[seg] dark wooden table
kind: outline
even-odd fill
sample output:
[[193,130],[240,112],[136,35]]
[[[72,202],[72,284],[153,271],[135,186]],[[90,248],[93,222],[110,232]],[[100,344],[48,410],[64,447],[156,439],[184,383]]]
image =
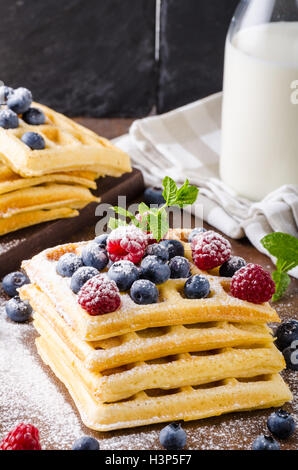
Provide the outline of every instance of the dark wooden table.
[[[188,449],[250,449],[253,441],[259,434],[267,432],[266,421],[272,410],[261,411],[232,414],[183,424],[188,436],[187,445]],[[38,416],[33,418],[26,413],[26,409],[20,409],[17,414],[20,420],[27,420],[32,418],[39,428],[42,436],[43,447],[49,449],[57,449],[70,448],[72,436],[83,433],[94,436],[99,440],[102,449],[159,449],[159,433],[164,425],[157,425],[107,433],[94,433],[82,425],[79,430],[71,428],[68,423],[69,419],[61,431],[64,436],[68,433],[70,437],[69,442],[66,438],[62,441],[57,436],[56,440],[49,428],[49,422],[45,422],[45,418]],[[47,375],[48,379],[58,392],[72,408],[71,413],[75,422],[80,422],[79,415],[67,391],[50,370],[42,364],[35,350],[34,341],[36,334],[32,325],[28,325],[23,340],[24,350],[31,354],[34,365],[38,365]],[[76,119],[96,132],[109,138],[113,138],[126,132],[131,124],[132,119]],[[298,280],[292,280],[289,290],[283,299],[274,305],[282,319],[298,318]],[[273,265],[268,258],[260,253],[245,239],[238,241],[230,239],[234,254],[242,256],[249,262],[261,264],[267,269],[272,270]],[[297,372],[284,371],[283,375],[294,395],[294,402],[285,406],[286,409],[293,413],[298,425],[298,389]],[[87,227],[82,231],[73,235],[72,241],[94,238],[94,227]],[[281,449],[298,449],[298,430],[295,434],[290,440],[281,443]],[[46,413],[50,422],[56,417],[51,416],[51,408]],[[6,299],[2,292],[1,303]],[[0,415],[0,434],[1,432],[1,413]],[[18,402],[13,405],[18,409]],[[196,226],[194,218],[192,222]]]

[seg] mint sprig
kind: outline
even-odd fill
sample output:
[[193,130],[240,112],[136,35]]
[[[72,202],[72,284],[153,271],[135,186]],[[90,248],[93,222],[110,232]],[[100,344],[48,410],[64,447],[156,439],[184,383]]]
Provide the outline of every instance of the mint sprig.
[[277,259],[276,264],[276,270],[271,274],[276,286],[276,291],[272,299],[273,301],[277,301],[284,295],[288,288],[290,283],[290,278],[287,273],[298,265],[298,239],[288,234],[279,232],[275,232],[264,237],[261,241],[264,248],[273,256]]
[[[190,185],[188,179],[179,189],[174,180],[167,176],[163,179],[163,196],[165,200],[165,204],[158,208],[149,208],[143,201],[138,207],[138,211],[142,217],[140,221],[130,212],[120,207],[113,207],[113,210],[119,215],[129,219],[136,226],[146,232],[151,232],[155,240],[160,241],[169,229],[168,218],[166,210],[166,207],[175,206],[182,208],[192,204],[196,201],[199,191],[197,187]],[[120,226],[127,225],[126,220],[120,218],[116,219],[111,217],[107,226],[112,230]]]

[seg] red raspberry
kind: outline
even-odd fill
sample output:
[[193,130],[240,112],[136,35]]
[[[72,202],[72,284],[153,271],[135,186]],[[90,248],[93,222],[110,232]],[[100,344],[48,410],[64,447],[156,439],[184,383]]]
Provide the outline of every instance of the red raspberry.
[[118,309],[121,303],[121,299],[119,294],[119,290],[115,282],[108,279],[104,274],[100,274],[93,277],[86,282],[80,290],[78,296],[78,301],[82,308],[87,311],[90,315],[94,316],[112,312]]
[[4,438],[2,440],[0,443],[0,450],[42,450],[39,442],[39,432],[37,428],[30,424],[21,423]]
[[145,253],[148,244],[147,235],[140,229],[133,225],[127,226],[122,226],[112,231],[108,238],[107,243],[107,251],[108,251],[110,260],[114,262],[122,260],[127,260],[132,262],[136,264],[141,261]]
[[257,304],[261,304],[270,300],[275,292],[275,284],[271,277],[270,273],[264,270],[262,266],[250,263],[245,266],[236,272],[232,278],[231,287],[231,293],[234,297]]
[[227,240],[219,234],[213,231],[206,231],[208,232],[203,232],[194,237],[191,243],[192,254],[193,260],[195,264],[199,269],[206,270],[211,269],[217,267],[221,265],[230,258],[231,254],[231,246],[228,240]]

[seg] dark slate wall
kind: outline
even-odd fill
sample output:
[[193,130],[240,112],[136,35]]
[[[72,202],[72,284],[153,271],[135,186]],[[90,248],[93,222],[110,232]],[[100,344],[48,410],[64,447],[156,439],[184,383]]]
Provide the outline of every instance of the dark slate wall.
[[10,86],[26,86],[32,90],[34,98],[70,115],[109,116],[143,116],[150,112],[155,101],[156,89],[156,69],[154,60],[155,38],[155,0],[0,0],[1,25],[0,30],[0,79]]
[[161,113],[208,95],[222,89],[222,77],[225,39],[228,27],[239,0],[162,0],[161,11],[161,31],[159,88],[157,109]]

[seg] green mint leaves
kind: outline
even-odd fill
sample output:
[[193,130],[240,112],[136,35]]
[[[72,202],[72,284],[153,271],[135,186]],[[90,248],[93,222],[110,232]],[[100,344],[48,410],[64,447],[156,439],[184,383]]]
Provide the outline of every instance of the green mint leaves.
[[[161,207],[157,208],[150,208],[144,203],[139,204],[138,209],[139,213],[142,217],[139,221],[132,213],[120,207],[113,207],[113,210],[119,215],[129,219],[136,226],[146,232],[152,232],[153,238],[159,241],[169,230],[168,218],[166,210],[166,207],[175,206],[182,208],[195,202],[199,191],[197,187],[190,185],[188,180],[186,180],[183,186],[178,189],[177,184],[168,176],[163,179],[163,196],[165,200],[165,204]],[[127,225],[126,220],[120,218],[116,219],[111,217],[107,226],[112,230],[120,226]]]
[[275,232],[264,237],[261,242],[264,248],[273,256],[277,258],[276,265],[277,270],[273,272],[272,277],[276,285],[276,291],[272,300],[275,301],[279,300],[287,290],[290,283],[290,278],[287,273],[289,271],[298,265],[298,239],[291,235],[279,232]]

